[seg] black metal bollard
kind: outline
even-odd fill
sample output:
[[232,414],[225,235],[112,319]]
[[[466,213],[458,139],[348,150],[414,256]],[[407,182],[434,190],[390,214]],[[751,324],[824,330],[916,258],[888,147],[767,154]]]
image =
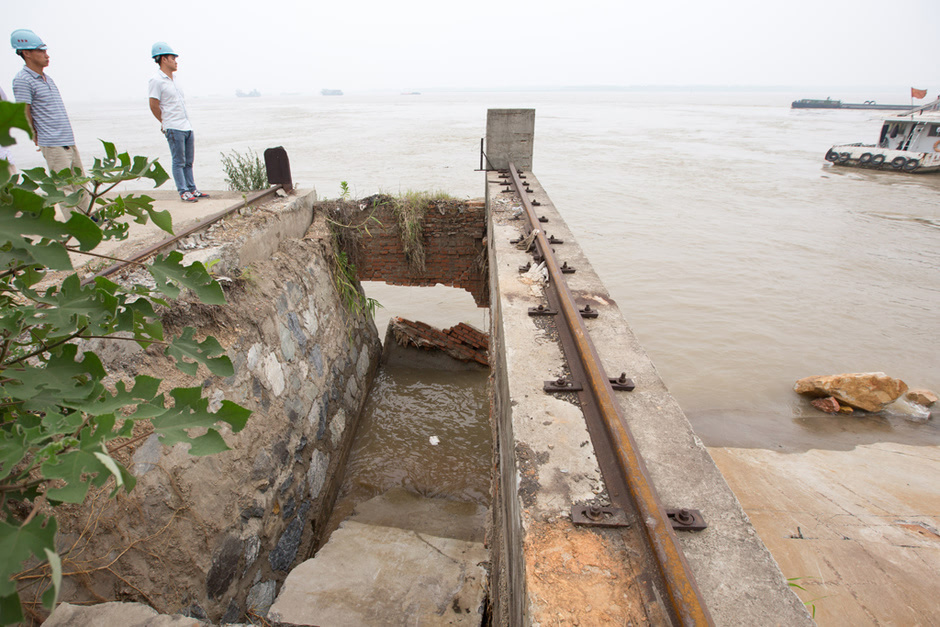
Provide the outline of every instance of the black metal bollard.
[[269,185],[281,184],[284,190],[290,192],[293,188],[290,166],[288,157],[285,148],[280,147],[269,148],[264,151],[264,156],[267,175]]

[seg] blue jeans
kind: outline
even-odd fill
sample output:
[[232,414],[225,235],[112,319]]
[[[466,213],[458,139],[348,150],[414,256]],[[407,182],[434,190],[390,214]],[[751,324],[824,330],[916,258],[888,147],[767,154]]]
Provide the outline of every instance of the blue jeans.
[[166,129],[165,133],[170,149],[172,161],[172,173],[177,189],[180,194],[186,191],[196,191],[193,174],[194,146],[194,131],[184,131],[173,129]]

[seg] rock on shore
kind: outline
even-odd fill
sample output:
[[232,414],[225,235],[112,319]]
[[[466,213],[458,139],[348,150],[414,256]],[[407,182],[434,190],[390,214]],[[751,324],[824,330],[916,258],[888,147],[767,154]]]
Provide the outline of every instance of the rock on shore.
[[938,396],[930,390],[922,389],[912,389],[906,394],[905,398],[910,401],[917,404],[928,408],[934,405],[938,400]]
[[908,386],[901,380],[892,378],[881,372],[872,373],[856,373],[807,377],[797,381],[794,386],[794,392],[815,397],[834,397],[839,403],[870,412],[878,412],[897,399],[908,390]]

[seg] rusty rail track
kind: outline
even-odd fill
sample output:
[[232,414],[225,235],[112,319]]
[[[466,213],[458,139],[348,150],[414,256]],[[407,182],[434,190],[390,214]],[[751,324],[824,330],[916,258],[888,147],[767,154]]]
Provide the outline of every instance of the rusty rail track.
[[281,184],[276,184],[264,190],[259,191],[239,202],[198,222],[194,225],[143,250],[126,259],[113,264],[101,270],[94,275],[83,280],[82,285],[93,282],[95,278],[108,276],[117,272],[130,264],[139,263],[162,250],[173,245],[182,239],[205,229],[231,215],[241,209],[267,199],[275,195],[278,190],[286,188]]
[[520,178],[521,172],[510,162],[509,167],[513,187],[521,199],[528,222],[529,234],[537,230],[535,242],[549,274],[549,302],[563,317],[565,325],[557,325],[571,375],[584,381],[583,389],[578,393],[612,502],[621,508],[634,510],[654,559],[656,569],[667,594],[669,607],[674,618],[680,625],[709,625],[713,623],[664,507],[661,503],[634,438],[628,428],[615,397],[611,382],[604,369],[561,268],[555,258],[551,242],[539,226],[539,221]]

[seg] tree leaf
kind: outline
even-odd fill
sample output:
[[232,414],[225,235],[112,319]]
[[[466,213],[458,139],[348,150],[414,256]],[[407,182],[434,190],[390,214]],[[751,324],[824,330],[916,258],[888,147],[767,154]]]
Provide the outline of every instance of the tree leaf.
[[[0,597],[7,597],[15,592],[15,583],[9,578],[21,569],[23,563],[33,555],[40,559],[45,558],[45,550],[55,550],[54,544],[57,527],[55,519],[38,516],[27,524],[20,526],[10,524],[5,521],[0,521],[0,554],[3,558],[0,562]],[[4,621],[7,613],[4,612]]]
[[22,611],[18,594],[14,592],[10,595],[0,596],[0,624],[8,625],[24,621],[25,617]]
[[10,475],[16,465],[20,463],[25,457],[28,451],[26,439],[26,435],[19,430],[15,429],[5,429],[0,431],[0,480],[4,479]]
[[[176,359],[178,368],[188,374],[195,376],[199,363],[206,365],[210,371],[218,376],[227,377],[234,375],[234,369],[228,357],[224,355],[224,349],[214,337],[209,336],[201,343],[193,339],[194,329],[190,327],[185,327],[182,332],[181,336],[174,339],[166,350],[166,354]],[[193,362],[188,362],[184,358],[190,358]],[[221,357],[214,357],[221,354]]]
[[88,402],[73,402],[63,401],[63,406],[94,415],[116,414],[126,407],[155,402],[161,380],[156,378],[138,374],[135,378],[134,386],[131,390],[127,390],[124,381],[116,381],[115,386],[116,393],[112,394],[106,390],[98,397]]
[[[70,219],[64,223],[56,220],[54,207],[46,206],[46,201],[36,194],[22,189],[14,188],[11,192],[12,204],[0,205],[0,242],[8,241],[16,248],[34,252],[35,258],[42,263],[46,263],[40,256],[43,250],[33,250],[53,245],[61,249],[62,243],[74,238],[78,241],[80,250],[91,250],[101,242],[101,232],[95,223],[86,216],[78,212],[72,212]],[[57,265],[52,269],[71,269],[71,263],[61,267]]]
[[26,105],[22,103],[15,103],[4,101],[0,101],[0,146],[11,146],[17,142],[8,131],[13,128],[18,128],[25,131],[28,135],[32,136],[32,130],[26,117],[25,111]]
[[172,216],[168,210],[155,210],[153,207],[153,198],[146,196],[134,196],[132,193],[122,197],[124,210],[129,214],[135,216],[138,223],[146,223],[148,218],[157,226],[168,233],[172,234]]
[[48,427],[52,428],[56,420],[63,418],[61,408],[73,403],[89,402],[100,396],[104,388],[99,382],[106,374],[97,355],[91,352],[83,353],[82,360],[77,362],[77,353],[78,347],[73,344],[62,345],[60,353],[51,355],[45,367],[29,365],[13,371],[9,368],[3,373],[12,380],[3,384],[3,392],[14,401],[25,400],[24,407],[27,411],[48,412],[43,418]]
[[208,273],[202,263],[195,262],[188,266],[182,266],[183,255],[178,251],[173,251],[165,256],[157,256],[153,261],[149,269],[157,284],[157,289],[171,298],[178,298],[180,291],[180,286],[190,288],[202,302],[208,304],[225,304],[225,298],[221,287]]
[[105,150],[106,155],[108,159],[115,159],[117,152],[114,143],[102,140],[101,141]]
[[229,450],[229,448],[220,434],[216,430],[210,429],[203,435],[190,440],[190,447],[188,453],[193,456],[203,456],[217,453]]
[[[187,429],[203,427],[215,432],[214,426],[219,422],[228,423],[234,432],[240,431],[246,424],[251,411],[228,401],[223,401],[221,410],[214,414],[208,412],[208,399],[201,397],[201,387],[177,388],[169,392],[174,400],[174,406],[158,417],[150,421],[160,436],[161,442],[168,446],[181,442],[192,443],[197,439],[189,436]],[[191,449],[190,454],[206,454],[197,452],[214,450],[218,445],[215,435],[207,438],[203,435],[194,453]]]
[[41,466],[44,477],[51,479],[65,479],[65,486],[47,489],[46,495],[50,502],[82,503],[90,486],[91,479],[103,472],[108,473],[107,469],[94,454],[81,450],[72,450],[54,457]]
[[105,453],[95,452],[93,454],[115,478],[117,488],[120,488],[124,486],[124,476],[119,468],[119,466],[115,460]]
[[42,601],[44,607],[51,610],[55,605],[61,587],[62,575],[62,568],[61,561],[57,553],[47,548],[45,551],[46,557],[50,565],[51,575],[51,587],[43,594]]

